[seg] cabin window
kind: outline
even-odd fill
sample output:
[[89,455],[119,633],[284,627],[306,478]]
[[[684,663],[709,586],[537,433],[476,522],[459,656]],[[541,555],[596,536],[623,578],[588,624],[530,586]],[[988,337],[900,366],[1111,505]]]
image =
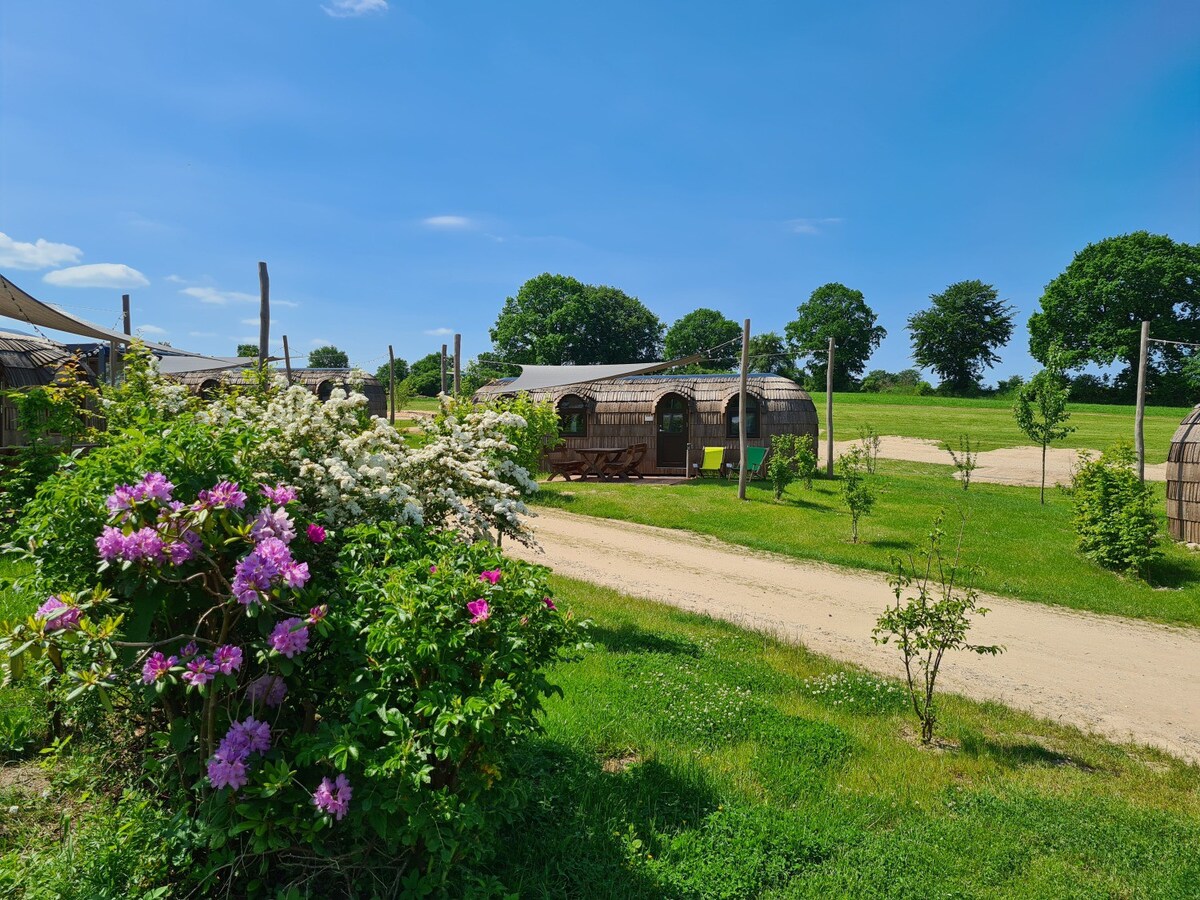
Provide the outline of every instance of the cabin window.
[[583,398],[576,395],[567,395],[558,403],[559,427],[559,434],[564,437],[585,437],[587,433],[587,407],[586,402]]
[[[758,438],[760,434],[760,407],[758,399],[753,394],[747,394],[747,411],[746,432],[748,438]],[[727,438],[739,438],[739,396],[734,396],[729,402],[726,413],[727,427]]]

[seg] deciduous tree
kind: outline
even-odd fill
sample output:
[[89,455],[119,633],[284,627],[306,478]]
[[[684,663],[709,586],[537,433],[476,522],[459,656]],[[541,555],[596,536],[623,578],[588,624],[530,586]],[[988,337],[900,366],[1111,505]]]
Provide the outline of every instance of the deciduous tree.
[[308,356],[308,363],[310,368],[321,368],[336,369],[349,367],[349,359],[345,352],[332,345],[327,345],[314,349]]
[[664,354],[667,359],[676,359],[716,348],[707,360],[687,368],[699,372],[729,372],[739,363],[741,349],[740,338],[742,327],[715,309],[699,308],[681,317],[667,330],[664,343]]
[[550,365],[623,363],[657,360],[662,344],[663,324],[641,301],[614,287],[588,285],[568,276],[545,273],[525,282],[514,297],[507,298],[490,334],[497,355],[509,362]]
[[930,295],[931,307],[911,315],[908,320],[914,359],[918,366],[936,371],[942,384],[958,395],[977,391],[983,371],[999,361],[996,350],[1006,344],[1011,337],[1013,325],[1012,307],[999,299],[995,288],[977,279],[950,284],[942,293]]
[[797,318],[786,325],[785,332],[796,356],[807,360],[806,369],[810,384],[824,390],[826,376],[828,339],[832,336],[836,343],[834,362],[834,388],[840,390],[849,388],[863,371],[867,361],[886,335],[886,329],[876,324],[876,315],[866,303],[862,293],[839,283],[828,283],[814,290],[807,301],[797,308]]
[[1058,347],[1051,347],[1048,353],[1049,364],[1018,390],[1014,406],[1014,417],[1019,428],[1042,449],[1041,483],[1040,500],[1044,506],[1046,448],[1052,442],[1064,438],[1075,429],[1065,424],[1071,415],[1066,408],[1069,391],[1069,386],[1063,371],[1064,354]]

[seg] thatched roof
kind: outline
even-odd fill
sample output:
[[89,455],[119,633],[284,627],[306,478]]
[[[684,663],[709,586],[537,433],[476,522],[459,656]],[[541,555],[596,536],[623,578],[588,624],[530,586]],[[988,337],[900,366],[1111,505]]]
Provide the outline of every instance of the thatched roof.
[[1192,542],[1200,542],[1200,404],[1184,419],[1172,438],[1166,467],[1167,483],[1167,507],[1168,529],[1174,539]]
[[[678,394],[698,404],[718,404],[722,406],[740,393],[740,376],[736,374],[681,374],[632,376],[602,381],[556,387],[528,392],[534,400],[551,399],[556,401],[567,395],[575,395],[594,402],[632,404],[650,411],[662,396],[671,393]],[[780,404],[796,404],[803,407],[814,407],[808,394],[791,380],[777,375],[751,373],[747,380],[748,393],[776,408]],[[512,393],[513,379],[500,379],[483,386],[476,394],[481,397],[493,397]]]
[[51,384],[63,366],[74,361],[74,357],[65,346],[49,339],[0,330],[0,377],[6,387],[31,387]]

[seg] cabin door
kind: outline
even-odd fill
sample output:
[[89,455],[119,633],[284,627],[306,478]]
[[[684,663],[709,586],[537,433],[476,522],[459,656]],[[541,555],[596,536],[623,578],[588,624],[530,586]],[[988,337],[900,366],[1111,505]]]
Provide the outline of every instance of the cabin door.
[[659,468],[682,468],[686,470],[687,462],[688,430],[688,413],[686,400],[678,394],[668,394],[660,400],[656,409],[657,433],[657,442],[656,463]]

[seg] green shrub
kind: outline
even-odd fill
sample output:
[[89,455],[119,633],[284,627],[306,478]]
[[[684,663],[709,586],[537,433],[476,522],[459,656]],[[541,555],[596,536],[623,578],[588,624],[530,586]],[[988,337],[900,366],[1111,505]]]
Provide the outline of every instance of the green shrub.
[[767,465],[767,475],[772,484],[774,492],[774,499],[779,500],[788,485],[799,478],[804,484],[806,489],[811,490],[813,478],[816,472],[817,461],[812,435],[777,434],[772,436],[770,453]]
[[1139,479],[1134,468],[1135,458],[1133,451],[1127,444],[1119,444],[1106,451],[1098,458],[1085,457],[1074,473],[1071,491],[1074,502],[1074,523],[1080,551],[1104,567],[1120,571],[1140,573],[1158,554],[1159,533],[1153,489]]
[[851,516],[851,541],[857,544],[859,535],[859,521],[862,516],[869,514],[874,505],[875,495],[866,475],[866,459],[863,449],[858,446],[853,446],[845,453],[838,457],[837,464],[841,481],[841,494]]

